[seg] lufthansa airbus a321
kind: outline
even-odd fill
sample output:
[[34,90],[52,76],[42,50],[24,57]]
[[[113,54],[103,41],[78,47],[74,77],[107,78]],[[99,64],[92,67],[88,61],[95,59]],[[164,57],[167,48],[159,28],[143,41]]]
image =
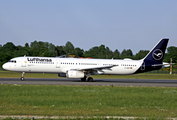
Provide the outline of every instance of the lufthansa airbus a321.
[[170,39],[161,39],[144,58],[140,60],[136,60],[126,59],[121,60],[113,59],[90,59],[84,58],[86,59],[74,58],[70,58],[48,57],[28,57],[28,56],[12,58],[9,62],[3,64],[3,69],[11,71],[22,72],[22,75],[21,80],[24,80],[24,77],[25,73],[31,73],[29,72],[36,73],[58,73],[58,77],[63,77],[81,79],[81,81],[93,81],[93,79],[90,75],[124,75],[141,73],[150,71],[154,70],[158,70],[164,67],[168,67],[171,65],[163,62],[163,60],[168,41]]

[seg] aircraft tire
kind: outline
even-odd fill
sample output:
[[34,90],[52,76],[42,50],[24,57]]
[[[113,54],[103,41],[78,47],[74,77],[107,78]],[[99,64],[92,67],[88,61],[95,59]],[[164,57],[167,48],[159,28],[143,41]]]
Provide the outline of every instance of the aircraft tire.
[[23,81],[24,79],[24,77],[21,77],[20,80]]
[[93,82],[93,78],[91,77],[89,77],[87,81],[89,82]]

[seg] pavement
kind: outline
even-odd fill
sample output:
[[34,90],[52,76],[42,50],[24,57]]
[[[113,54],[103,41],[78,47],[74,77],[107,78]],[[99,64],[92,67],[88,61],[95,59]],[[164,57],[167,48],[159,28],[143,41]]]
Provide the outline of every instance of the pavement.
[[34,85],[83,85],[102,86],[136,86],[141,86],[158,87],[177,87],[177,80],[171,80],[153,79],[94,79],[94,81],[92,82],[83,82],[79,80],[81,79],[77,79],[57,78],[25,78],[24,81],[22,81],[18,78],[0,78],[0,84],[17,84]]

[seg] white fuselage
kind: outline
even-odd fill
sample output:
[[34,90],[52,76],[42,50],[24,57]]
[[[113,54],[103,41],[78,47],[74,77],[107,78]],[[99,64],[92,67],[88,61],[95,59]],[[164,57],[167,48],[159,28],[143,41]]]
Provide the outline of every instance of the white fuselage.
[[[91,68],[92,69],[92,73],[89,74],[132,74],[140,68],[143,62],[142,60],[129,60],[131,59],[123,60],[103,59],[96,59],[68,58],[47,57],[46,57],[18,57],[11,59],[11,60],[3,65],[3,68],[10,71],[25,72],[32,72],[51,73],[66,73],[66,71],[74,69],[78,70],[82,70]],[[101,70],[96,68],[100,67],[104,67],[109,66],[111,65],[115,65],[113,67],[109,68],[101,69]],[[95,67],[95,72],[94,70]]]

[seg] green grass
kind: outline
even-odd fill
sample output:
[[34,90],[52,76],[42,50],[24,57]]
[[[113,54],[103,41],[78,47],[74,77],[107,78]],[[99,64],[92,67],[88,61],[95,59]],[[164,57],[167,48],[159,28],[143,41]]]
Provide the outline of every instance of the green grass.
[[127,116],[150,117],[162,117],[160,118],[169,117],[177,117],[177,88],[151,87],[126,87],[104,86],[62,86],[40,85],[0,85],[0,115],[43,115],[48,116],[52,115],[63,116]]
[[[96,78],[99,79],[173,79],[177,80],[177,75],[163,74],[154,74],[144,73],[142,74],[126,75],[110,75],[112,76],[106,75],[92,75],[92,76],[95,80]],[[25,78],[59,78],[57,74],[52,74],[48,73],[42,74],[44,73],[26,73],[25,76]],[[17,72],[1,71],[0,72],[0,78],[19,78],[21,77],[21,73]]]

